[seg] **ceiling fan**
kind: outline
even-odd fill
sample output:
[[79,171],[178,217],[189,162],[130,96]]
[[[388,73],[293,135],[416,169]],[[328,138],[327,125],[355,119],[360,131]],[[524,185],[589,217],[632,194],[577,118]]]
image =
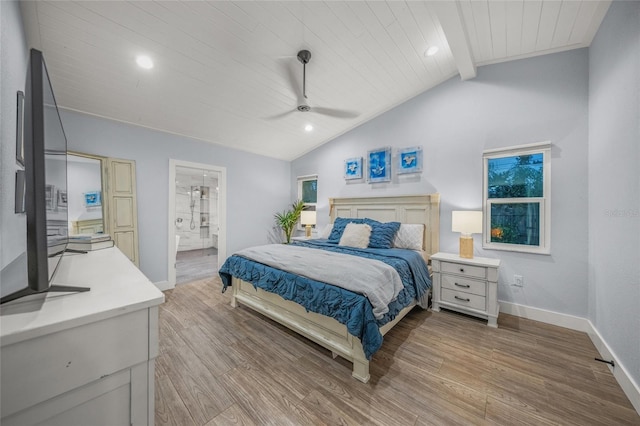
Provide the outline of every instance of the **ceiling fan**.
[[294,109],[283,113],[268,117],[271,119],[277,119],[282,118],[296,112],[311,112],[332,117],[344,119],[355,118],[361,114],[353,111],[329,108],[321,107],[311,107],[306,102],[307,97],[306,92],[306,66],[309,62],[311,58],[311,52],[308,50],[302,50],[297,53],[297,58],[303,65],[303,73],[302,90],[301,94],[293,73],[289,72],[289,79],[294,92],[298,95],[299,105]]

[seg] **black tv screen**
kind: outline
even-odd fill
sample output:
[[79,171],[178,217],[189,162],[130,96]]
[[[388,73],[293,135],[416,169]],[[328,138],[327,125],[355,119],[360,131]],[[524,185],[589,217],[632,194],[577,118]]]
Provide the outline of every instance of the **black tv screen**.
[[[25,178],[26,185],[25,202],[27,229],[27,250],[26,254],[27,278],[26,286],[5,295],[5,286],[9,283],[3,283],[1,303],[31,294],[49,291],[83,291],[88,289],[60,286],[51,284],[68,242],[67,183],[67,141],[42,53],[35,49],[31,49],[25,89],[24,130]],[[19,269],[25,267],[18,262],[11,267]],[[22,275],[8,271],[6,275],[13,277]],[[11,287],[15,289],[16,283],[11,283]]]

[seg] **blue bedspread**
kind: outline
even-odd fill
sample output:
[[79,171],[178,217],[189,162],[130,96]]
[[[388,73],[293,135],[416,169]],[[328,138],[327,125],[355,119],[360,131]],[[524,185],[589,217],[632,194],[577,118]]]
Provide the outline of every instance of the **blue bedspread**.
[[325,240],[311,240],[295,243],[308,247],[370,258],[382,261],[395,268],[398,272],[404,285],[395,301],[389,303],[389,312],[379,320],[375,319],[372,307],[366,297],[335,286],[313,280],[284,271],[235,255],[229,257],[219,271],[223,284],[223,293],[231,283],[231,277],[235,276],[258,287],[304,306],[307,310],[331,317],[345,325],[350,333],[362,341],[364,352],[368,360],[381,347],[383,339],[379,327],[394,319],[401,310],[415,299],[422,297],[431,285],[427,266],[419,253],[410,250],[394,249],[361,249],[339,246],[334,243],[329,243]]

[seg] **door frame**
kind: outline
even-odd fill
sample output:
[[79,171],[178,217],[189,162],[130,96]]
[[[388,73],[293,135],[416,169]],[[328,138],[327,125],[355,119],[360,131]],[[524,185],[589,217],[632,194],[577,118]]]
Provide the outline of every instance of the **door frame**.
[[168,249],[167,253],[168,257],[168,278],[169,288],[174,288],[176,284],[176,272],[175,255],[176,251],[175,232],[175,210],[176,186],[175,182],[176,178],[176,167],[182,167],[213,171],[219,174],[218,189],[218,200],[217,204],[218,216],[218,270],[226,258],[226,227],[227,223],[226,218],[226,167],[216,166],[210,164],[198,163],[173,159],[169,159],[169,186],[168,209]]

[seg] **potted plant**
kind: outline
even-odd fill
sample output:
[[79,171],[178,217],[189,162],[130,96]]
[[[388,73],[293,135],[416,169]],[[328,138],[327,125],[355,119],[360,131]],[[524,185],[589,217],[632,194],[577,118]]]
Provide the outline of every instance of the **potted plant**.
[[292,233],[296,224],[300,218],[301,212],[304,210],[305,206],[304,202],[301,199],[291,204],[291,209],[287,211],[283,211],[282,213],[276,213],[274,216],[276,220],[277,225],[284,231],[287,245],[290,242]]

